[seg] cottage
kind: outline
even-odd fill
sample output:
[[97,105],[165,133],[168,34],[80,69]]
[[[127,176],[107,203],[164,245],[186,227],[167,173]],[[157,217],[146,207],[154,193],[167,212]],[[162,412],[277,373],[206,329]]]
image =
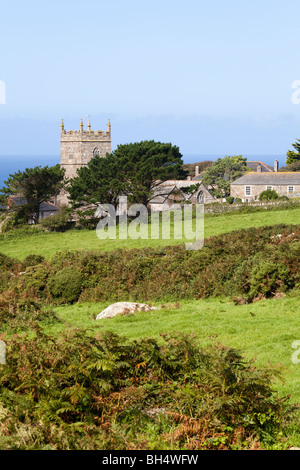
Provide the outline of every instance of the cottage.
[[[43,219],[48,216],[57,214],[59,209],[58,208],[53,202],[49,201],[50,202],[42,202],[39,207],[39,219]],[[20,207],[26,204],[26,199],[22,197],[12,196],[8,200],[8,206],[4,209],[8,209],[14,206]],[[30,219],[28,223],[32,224],[34,220]]]
[[[149,204],[152,211],[158,211],[166,209],[174,204],[187,204],[192,203],[194,204],[199,203],[208,204],[206,203],[216,202],[216,199],[203,184],[201,181],[192,180],[168,180],[162,183],[155,188],[154,197]],[[186,192],[184,189],[199,183],[198,189],[192,193]]]
[[250,202],[258,198],[262,192],[269,189],[274,190],[278,193],[279,196],[296,197],[300,197],[300,172],[251,172],[244,175],[231,183],[230,188],[230,195],[236,198],[240,198],[244,202]]
[[278,172],[279,168],[279,162],[276,160],[275,159],[274,167],[270,165],[264,163],[260,161],[247,161],[246,163],[248,170],[260,173],[262,172],[265,173],[274,172]]

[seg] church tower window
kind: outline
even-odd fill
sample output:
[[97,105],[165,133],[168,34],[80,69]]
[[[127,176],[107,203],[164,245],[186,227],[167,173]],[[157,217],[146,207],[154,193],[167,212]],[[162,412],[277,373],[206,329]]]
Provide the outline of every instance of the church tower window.
[[98,147],[95,147],[93,150],[93,157],[97,156],[95,155],[99,156],[99,151]]

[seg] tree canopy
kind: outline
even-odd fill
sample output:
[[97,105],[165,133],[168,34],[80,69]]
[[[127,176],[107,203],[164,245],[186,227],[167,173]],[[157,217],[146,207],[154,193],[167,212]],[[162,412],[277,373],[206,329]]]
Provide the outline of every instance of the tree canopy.
[[296,142],[293,144],[291,145],[294,147],[295,151],[291,150],[288,151],[286,155],[287,155],[286,164],[288,165],[293,164],[300,161],[300,139],[296,139]]
[[147,206],[153,197],[155,188],[162,182],[168,179],[185,178],[186,173],[183,169],[182,157],[179,148],[168,143],[156,142],[152,140],[119,145],[111,154],[107,154],[106,158],[94,157],[87,166],[78,170],[78,176],[70,181],[68,191],[74,207],[84,203],[109,203],[115,206],[120,195],[126,195],[130,203],[139,203]]
[[280,172],[300,172],[300,160],[293,163],[291,163],[285,166],[280,168]]
[[210,188],[210,192],[216,197],[226,197],[230,195],[230,183],[236,179],[242,176],[243,172],[247,172],[247,159],[240,156],[226,156],[223,158],[219,158],[215,161],[213,165],[206,169],[205,173],[203,174],[202,181],[204,185]]
[[[64,183],[63,182],[65,172],[59,164],[51,167],[46,166],[42,167],[38,166],[20,171],[10,175],[8,179],[4,182],[5,186],[0,191],[0,199],[2,204],[9,204],[10,210],[15,211],[21,211],[27,219],[32,218],[36,224],[39,219],[39,214],[40,204],[58,195]],[[21,204],[15,204],[13,200],[21,200]],[[12,197],[12,203],[9,201]]]
[[87,204],[95,204],[101,202],[111,204],[116,207],[118,199],[122,192],[124,184],[120,179],[118,173],[118,165],[116,159],[110,154],[108,154],[105,159],[97,155],[91,159],[87,166],[81,167],[77,172],[77,176],[69,181],[67,189],[71,203],[74,209]]

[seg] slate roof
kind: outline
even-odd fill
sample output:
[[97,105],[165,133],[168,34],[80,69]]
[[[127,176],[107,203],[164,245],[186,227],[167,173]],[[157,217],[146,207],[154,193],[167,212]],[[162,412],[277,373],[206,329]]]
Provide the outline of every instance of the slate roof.
[[300,185],[300,172],[263,172],[265,173],[250,172],[237,179],[230,184],[233,185],[247,185],[245,184],[254,185]]
[[167,180],[162,183],[155,188],[153,192],[155,197],[150,201],[151,204],[156,203],[162,204],[167,201],[172,194],[179,193],[181,194],[183,198],[188,199],[192,196],[181,192],[181,188],[192,186],[194,184],[192,180]]
[[[44,202],[40,204],[40,212],[54,212],[58,211],[58,208],[52,203],[48,202]],[[26,204],[26,199],[21,197],[19,197],[13,196],[15,197],[11,197],[10,200],[11,202],[19,207],[25,204]]]
[[202,181],[203,173],[204,175],[205,171],[202,171],[202,172],[198,174],[199,175],[193,177],[192,180],[193,181]]
[[260,161],[247,161],[247,167],[253,171],[257,171],[257,168],[259,164],[261,167],[261,172],[274,172],[274,168],[270,165],[264,163]]
[[[257,168],[260,164],[261,168],[261,172],[264,173],[269,173],[274,172],[274,170],[273,166],[266,164],[260,161],[248,161],[246,162],[248,169],[250,169],[252,171],[257,172]],[[202,181],[203,174],[205,173],[205,170],[193,177],[192,180],[195,181]]]

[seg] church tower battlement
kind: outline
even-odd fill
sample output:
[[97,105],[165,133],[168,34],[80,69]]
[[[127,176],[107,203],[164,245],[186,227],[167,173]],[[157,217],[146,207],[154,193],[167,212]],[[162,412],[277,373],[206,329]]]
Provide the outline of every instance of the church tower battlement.
[[[77,169],[87,165],[91,159],[97,155],[105,159],[107,153],[111,154],[111,127],[110,120],[108,120],[107,129],[106,131],[98,130],[95,131],[91,129],[90,119],[87,125],[87,130],[84,130],[84,126],[81,118],[80,125],[80,130],[65,130],[63,119],[61,123],[60,154],[60,166],[65,169],[65,178],[70,179],[77,176]],[[66,191],[62,190],[56,201],[58,205],[69,205]]]
[[74,178],[76,175],[76,171],[83,166],[87,165],[92,158],[97,155],[101,157],[105,157],[107,153],[111,153],[111,127],[110,120],[108,120],[107,129],[106,131],[98,130],[95,131],[91,129],[90,121],[88,121],[87,130],[84,130],[84,126],[81,118],[80,125],[80,130],[65,130],[63,119],[61,123],[60,154],[60,163],[61,167],[65,168],[65,178]]

